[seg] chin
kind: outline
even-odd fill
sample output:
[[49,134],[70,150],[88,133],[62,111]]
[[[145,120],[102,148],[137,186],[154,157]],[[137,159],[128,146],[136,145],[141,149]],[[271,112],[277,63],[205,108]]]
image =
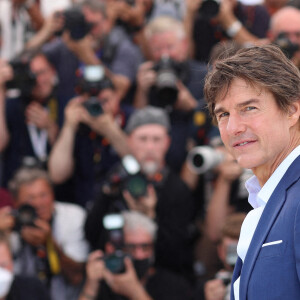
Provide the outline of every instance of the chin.
[[157,162],[153,161],[146,161],[148,162],[144,162],[141,167],[142,167],[142,171],[147,175],[153,175],[157,172],[159,171],[159,164]]
[[248,169],[252,169],[262,164],[263,163],[254,158],[256,157],[239,157],[236,159],[239,165],[243,168]]

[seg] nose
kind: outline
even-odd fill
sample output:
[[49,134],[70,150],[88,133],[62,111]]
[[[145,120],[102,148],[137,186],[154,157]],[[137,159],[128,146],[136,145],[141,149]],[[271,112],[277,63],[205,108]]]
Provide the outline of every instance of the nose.
[[228,120],[226,129],[229,135],[236,136],[245,131],[246,126],[245,125],[242,119],[239,114],[232,113],[228,118]]
[[146,258],[145,251],[141,248],[143,247],[136,247],[133,252],[133,257],[136,259],[142,259]]

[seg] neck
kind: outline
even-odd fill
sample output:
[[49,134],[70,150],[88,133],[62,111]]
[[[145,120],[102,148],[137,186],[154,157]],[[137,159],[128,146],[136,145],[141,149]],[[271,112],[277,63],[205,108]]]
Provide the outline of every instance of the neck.
[[280,154],[275,160],[266,164],[257,167],[252,169],[252,170],[254,174],[257,178],[261,187],[265,184],[278,167],[285,159],[296,147],[300,145],[300,133],[299,133],[293,138],[292,138],[289,144]]

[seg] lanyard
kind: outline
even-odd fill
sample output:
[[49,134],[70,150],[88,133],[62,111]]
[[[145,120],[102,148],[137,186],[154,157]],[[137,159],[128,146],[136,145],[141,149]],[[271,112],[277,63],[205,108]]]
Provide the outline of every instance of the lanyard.
[[29,136],[32,144],[33,150],[35,154],[40,161],[46,161],[47,155],[47,142],[48,134],[46,130],[47,129],[38,130],[36,126],[32,124],[28,124],[27,127],[29,132]]

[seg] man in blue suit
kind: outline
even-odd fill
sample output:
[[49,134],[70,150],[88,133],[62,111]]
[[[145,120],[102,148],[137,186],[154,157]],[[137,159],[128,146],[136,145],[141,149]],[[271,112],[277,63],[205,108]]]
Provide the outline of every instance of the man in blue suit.
[[205,93],[209,108],[212,114],[217,121],[222,139],[226,147],[242,167],[252,169],[254,176],[245,183],[249,193],[249,203],[253,206],[253,210],[248,214],[242,226],[237,250],[239,257],[235,267],[232,283],[231,299],[237,300],[300,299],[300,145],[300,72],[284,55],[278,48],[272,45],[253,47],[238,51],[235,55],[218,60],[206,80]]

